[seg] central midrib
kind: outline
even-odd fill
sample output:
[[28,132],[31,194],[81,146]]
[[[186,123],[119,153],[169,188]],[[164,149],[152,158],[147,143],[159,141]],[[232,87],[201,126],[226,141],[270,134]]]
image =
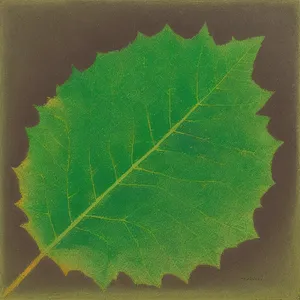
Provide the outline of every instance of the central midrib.
[[8,295],[12,290],[20,284],[20,283],[32,270],[65,236],[82,221],[87,214],[93,209],[113,190],[130,174],[145,160],[155,151],[156,151],[163,142],[171,135],[175,132],[177,128],[181,126],[188,118],[218,87],[228,76],[230,73],[250,51],[254,47],[250,47],[241,57],[230,69],[215,86],[207,95],[200,100],[188,111],[186,115],[171,128],[151,149],[138,160],[121,176],[103,193],[82,213],[70,224],[68,228],[63,232],[36,257],[31,263],[18,277],[4,292],[4,296]]
[[43,251],[44,255],[45,255],[61,241],[67,234],[81,222],[88,213],[92,210],[114,189],[130,174],[144,161],[154,152],[158,149],[160,145],[182,125],[185,121],[201,104],[215,89],[216,89],[217,85],[211,92],[200,101],[195,104],[184,117],[171,128],[150,150],[139,159],[121,176],[103,193],[99,196],[96,199],[89,207],[74,220],[66,230],[62,233]]

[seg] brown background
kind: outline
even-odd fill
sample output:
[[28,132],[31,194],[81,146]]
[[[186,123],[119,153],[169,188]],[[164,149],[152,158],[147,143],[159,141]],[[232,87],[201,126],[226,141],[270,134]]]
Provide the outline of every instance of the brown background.
[[[39,117],[32,104],[44,104],[47,98],[55,95],[56,85],[64,82],[70,74],[72,63],[82,71],[94,62],[96,52],[106,52],[124,47],[134,40],[138,30],[150,36],[156,33],[167,23],[179,34],[187,38],[196,34],[205,21],[217,44],[227,43],[231,38],[242,39],[262,35],[266,37],[256,60],[253,77],[261,87],[276,91],[260,113],[271,117],[268,129],[271,134],[284,142],[274,157],[272,168],[273,176],[276,183],[265,195],[261,201],[262,207],[257,209],[254,214],[254,224],[260,238],[242,243],[237,248],[225,250],[221,258],[221,270],[207,266],[200,266],[192,272],[189,287],[174,277],[168,275],[163,280],[163,288],[178,288],[199,287],[216,289],[221,288],[259,288],[267,286],[283,286],[296,287],[292,276],[293,262],[290,252],[292,232],[291,223],[295,201],[296,155],[296,59],[298,39],[296,17],[298,7],[292,4],[280,5],[263,4],[212,6],[191,4],[173,5],[169,4],[149,5],[145,4],[99,3],[89,2],[85,3],[59,4],[6,5],[4,22],[5,38],[5,93],[6,97],[5,112],[5,176],[4,180],[5,240],[5,285],[9,284],[29,263],[39,253],[36,244],[20,226],[27,218],[14,204],[20,197],[17,180],[10,167],[19,165],[26,155],[28,143],[24,127],[38,124]],[[71,272],[66,278],[54,263],[48,259],[44,259],[28,278],[19,286],[18,291],[50,291],[86,289],[97,290],[93,282],[78,272]],[[113,286],[123,288],[135,288],[129,278],[122,273]]]

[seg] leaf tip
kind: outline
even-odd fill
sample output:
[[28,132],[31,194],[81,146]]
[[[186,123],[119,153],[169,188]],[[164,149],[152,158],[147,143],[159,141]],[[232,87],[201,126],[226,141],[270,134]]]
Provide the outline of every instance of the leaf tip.
[[215,45],[214,39],[212,35],[210,34],[209,29],[207,23],[204,23],[197,35],[194,36],[195,39],[203,40],[202,39],[206,40],[206,43],[213,43]]
[[162,30],[162,32],[168,33],[172,33],[173,35],[174,32],[170,25],[167,23],[166,23]]
[[[219,270],[221,269],[221,261],[219,258],[214,264],[213,266]],[[222,255],[221,253],[220,256]]]
[[96,60],[101,59],[102,59],[105,54],[101,52],[97,52],[96,55]]
[[[40,109],[42,106],[41,105],[33,104],[33,107],[38,111],[40,111]],[[47,100],[48,100],[48,99],[47,98]]]
[[174,273],[175,276],[184,283],[187,284],[189,283],[190,273],[191,272],[185,272],[180,274],[178,273]]
[[29,157],[27,156],[21,163],[20,165],[16,167],[12,167],[12,169],[18,178],[20,179],[21,175],[23,170],[27,168],[29,164]]
[[28,140],[30,140],[32,135],[31,136],[32,128],[34,127],[25,127],[25,130]]
[[19,226],[29,232],[29,223],[24,223]]
[[277,146],[276,150],[284,144],[284,141],[282,140],[277,139],[275,140],[276,144],[276,148]]
[[201,27],[200,31],[209,32],[207,22],[204,22],[203,26]]
[[265,36],[258,36],[253,39],[257,40],[258,43],[261,44],[264,42],[265,38]]
[[72,63],[71,68],[71,74],[75,74],[79,72],[80,72]]
[[63,272],[64,276],[67,276],[69,274],[70,270],[67,266],[63,265],[59,265],[62,272]]
[[147,283],[146,284],[150,286],[152,286],[159,289],[160,288],[162,287],[162,279],[163,275],[161,275],[159,279],[158,277],[157,280],[153,279],[152,279]]
[[256,37],[252,37],[248,39],[249,43],[252,43],[250,44],[254,46],[252,46],[255,51],[256,55],[262,45],[263,41],[264,43],[265,36],[254,36]]
[[172,28],[171,28],[169,24],[166,23],[164,26],[155,36],[159,38],[160,37],[165,38],[166,36],[170,36],[176,34]]
[[19,166],[17,167],[11,167],[13,171],[16,175],[18,177],[19,172],[18,168],[19,170]]
[[274,144],[273,149],[273,157],[275,154],[284,143],[284,141],[277,139],[273,137],[273,146]]
[[274,176],[270,176],[269,183],[266,189],[265,188],[265,193],[264,193],[265,195],[266,191],[268,191],[272,186],[276,184],[276,182],[273,177]]
[[137,33],[136,39],[134,40],[138,41],[146,39],[148,37],[146,35],[139,31]]
[[207,23],[205,22],[201,28],[198,34],[209,36],[210,36],[210,35]]
[[56,96],[52,98],[49,98],[48,102],[46,103],[44,107],[46,107],[52,109],[62,109],[63,107],[63,103],[59,97],[57,96]]
[[21,199],[20,199],[16,202],[14,204],[15,206],[21,209],[23,208],[23,204],[24,202],[22,197]]

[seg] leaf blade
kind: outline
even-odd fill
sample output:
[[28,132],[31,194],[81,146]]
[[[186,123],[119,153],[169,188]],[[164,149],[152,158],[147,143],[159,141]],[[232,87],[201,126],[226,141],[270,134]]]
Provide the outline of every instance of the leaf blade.
[[[258,45],[261,40],[257,43],[249,48],[245,47],[251,44],[248,40],[242,47],[247,48],[237,60],[231,57],[231,62],[234,61],[234,64],[228,69],[228,65],[224,63],[222,67],[222,72],[218,72],[224,75],[221,78],[215,78],[211,81],[211,84],[205,85],[204,90],[200,91],[199,87],[204,85],[199,85],[199,80],[201,82],[202,78],[197,71],[195,75],[196,83],[188,92],[188,95],[196,95],[197,97],[189,97],[191,102],[187,102],[190,105],[190,107],[185,103],[185,104],[180,103],[179,98],[176,98],[170,102],[170,92],[173,88],[166,84],[168,88],[166,94],[165,109],[167,112],[160,119],[165,121],[160,121],[158,124],[163,124],[163,126],[156,126],[154,122],[152,126],[151,119],[153,112],[149,112],[147,107],[142,109],[147,112],[144,118],[145,127],[139,129],[144,135],[147,136],[145,133],[148,131],[148,139],[141,142],[141,148],[135,147],[137,143],[135,140],[132,142],[132,126],[128,128],[124,131],[126,134],[122,137],[121,134],[117,134],[117,139],[123,138],[124,144],[132,145],[127,147],[130,148],[130,155],[126,158],[123,156],[121,160],[117,157],[118,161],[116,163],[114,159],[116,157],[109,146],[109,158],[106,160],[109,161],[111,165],[107,170],[111,170],[106,172],[110,172],[109,176],[116,179],[114,183],[110,185],[103,193],[98,196],[95,201],[87,204],[86,203],[77,210],[82,213],[76,213],[75,220],[71,216],[71,209],[69,198],[70,197],[68,190],[69,175],[71,160],[68,150],[66,150],[62,158],[61,158],[63,162],[67,154],[68,165],[67,163],[66,170],[67,170],[66,183],[66,197],[68,200],[68,211],[69,226],[59,234],[58,238],[54,239],[46,248],[43,246],[44,243],[38,241],[38,234],[36,232],[30,232],[37,241],[41,249],[45,249],[41,251],[46,255],[48,255],[53,258],[58,264],[65,265],[65,262],[69,260],[68,264],[72,267],[70,269],[77,269],[85,272],[86,274],[95,279],[100,286],[106,287],[111,280],[116,277],[119,271],[124,271],[131,275],[133,279],[136,283],[148,283],[148,284],[160,285],[161,276],[169,271],[186,281],[187,281],[189,272],[200,262],[208,261],[209,263],[218,265],[219,256],[224,249],[224,246],[219,249],[217,244],[214,244],[210,247],[211,249],[217,249],[215,256],[212,260],[209,260],[209,257],[211,254],[207,255],[201,253],[196,255],[196,257],[190,258],[184,256],[184,259],[181,259],[181,265],[179,268],[178,265],[175,267],[174,262],[172,267],[170,262],[172,259],[169,258],[166,261],[168,261],[167,265],[164,261],[159,261],[156,264],[157,267],[160,264],[163,266],[161,269],[158,268],[151,269],[151,271],[148,270],[146,266],[143,270],[136,270],[136,266],[145,260],[143,259],[143,255],[149,255],[148,252],[144,253],[151,245],[147,244],[148,242],[144,240],[139,231],[137,232],[136,226],[132,224],[129,225],[126,220],[121,222],[123,228],[120,228],[117,230],[127,232],[132,244],[131,246],[128,244],[128,241],[124,240],[124,244],[126,244],[129,250],[131,248],[139,249],[140,242],[143,241],[143,252],[131,250],[136,254],[132,257],[132,253],[125,261],[124,258],[118,263],[121,265],[123,264],[123,270],[120,266],[118,270],[115,270],[109,265],[109,259],[103,252],[100,256],[104,260],[100,263],[99,256],[96,257],[91,251],[90,249],[85,249],[80,252],[77,244],[77,248],[73,249],[74,255],[70,255],[70,249],[66,253],[65,248],[59,244],[62,244],[63,241],[73,229],[78,229],[77,226],[79,223],[83,221],[90,212],[98,207],[96,207],[118,187],[118,189],[123,181],[127,179],[136,171],[147,170],[153,173],[155,178],[147,176],[147,180],[151,181],[153,179],[155,184],[127,183],[127,189],[130,184],[132,189],[135,184],[134,189],[139,188],[144,190],[146,187],[149,190],[147,196],[149,199],[154,199],[154,194],[158,198],[169,194],[161,187],[159,188],[160,192],[153,193],[153,186],[157,188],[158,186],[157,182],[162,182],[162,184],[166,184],[171,185],[173,189],[179,193],[178,186],[176,190],[176,185],[179,185],[190,198],[193,198],[189,190],[197,190],[196,185],[201,181],[201,190],[205,190],[206,188],[205,184],[212,183],[212,181],[217,182],[217,180],[198,180],[185,179],[183,181],[188,182],[191,184],[187,184],[182,187],[182,185],[178,184],[178,179],[175,186],[174,183],[170,183],[175,177],[172,174],[163,174],[164,180],[167,178],[168,181],[160,181],[161,179],[158,179],[159,172],[161,177],[161,173],[156,170],[151,169],[151,161],[149,170],[147,165],[139,167],[142,163],[147,162],[148,158],[151,157],[156,152],[156,161],[160,161],[161,165],[168,165],[169,168],[172,165],[172,163],[168,165],[168,160],[171,162],[174,160],[174,157],[178,160],[178,156],[170,156],[170,153],[168,155],[164,154],[163,162],[159,160],[159,156],[158,149],[167,151],[168,149],[160,149],[160,146],[163,145],[170,138],[177,135],[185,135],[185,137],[191,138],[191,132],[176,131],[184,124],[188,122],[190,116],[197,112],[198,108],[207,108],[213,105],[208,100],[212,99],[212,96],[216,96],[219,89],[221,88],[224,83],[229,80],[229,76],[236,66],[240,65],[247,55],[251,55],[251,59],[247,63],[252,65],[259,46]],[[66,144],[66,141],[68,146],[67,149],[73,149],[70,140],[71,140],[69,136],[70,130],[68,125],[68,106],[66,105],[68,103],[70,96],[68,93],[68,87],[70,88],[75,85],[80,85],[86,84],[88,87],[90,83],[81,75],[78,75],[78,72],[74,72],[69,82],[65,83],[65,87],[58,91],[64,99],[63,101],[57,97],[54,102],[50,100],[46,106],[40,110],[41,120],[46,118],[41,118],[47,109],[51,109],[56,119],[60,120],[60,124],[63,123],[68,137],[61,137],[64,142],[61,143],[59,140],[55,147]],[[181,216],[175,216],[168,212],[162,211],[160,207],[159,210],[167,218],[173,221],[169,221],[173,223],[175,229],[179,233],[182,232],[184,227],[186,230],[181,234],[186,236],[186,241],[190,243],[189,249],[198,248],[199,251],[199,243],[194,243],[193,238],[197,239],[197,234],[190,228],[185,226],[184,221],[180,219]],[[78,116],[76,115],[76,121],[81,122],[76,128],[87,128],[95,119],[92,117],[93,103],[85,103],[81,101],[76,102],[77,108],[77,114],[80,112],[86,112],[87,116],[82,124],[82,120],[78,119]],[[89,198],[95,198],[96,195],[96,184],[93,182],[94,176],[97,170],[94,170],[91,162],[91,148],[89,146],[88,155],[86,155],[85,166],[88,172],[87,176],[90,179],[85,182],[85,186],[89,186],[89,188],[91,195]],[[152,42],[162,43],[165,40],[167,42],[167,49],[169,49],[170,42],[173,42],[174,49],[177,42],[181,45],[185,42],[181,38],[179,42],[175,39],[174,43],[174,34],[167,29],[155,37],[150,39]],[[206,31],[208,30],[205,28],[202,30],[202,35],[201,34],[196,37],[193,42],[196,41],[198,44],[199,40],[196,39],[204,39],[206,42],[201,45],[205,48],[208,47],[209,51],[211,51],[215,46],[213,42]],[[81,266],[78,265],[78,258],[81,257],[82,260],[82,253],[89,253],[89,259],[98,263],[98,267],[101,265],[103,268],[99,275],[99,270],[94,269],[96,266],[90,264],[88,260],[84,260]],[[107,107],[114,107],[114,112],[127,111],[128,115],[130,116],[130,110],[135,109],[135,106],[127,108],[123,104],[118,104],[120,107],[115,107],[113,103],[107,104]],[[209,216],[200,209],[197,208],[195,211],[199,212],[193,217],[193,225],[199,217],[199,215],[206,216],[206,220],[201,226],[205,226],[208,219],[210,220],[214,219],[214,217]],[[92,93],[91,90],[82,88],[78,91],[79,96],[75,94],[75,97],[89,97],[93,98],[90,94]],[[200,63],[203,58],[208,59],[208,53],[210,52],[200,51],[200,54],[198,53],[198,64],[197,67],[199,68],[201,64]],[[229,225],[221,220],[221,223],[224,227],[240,231],[239,227],[235,225]],[[93,74],[94,77],[97,72],[95,70],[97,65],[97,60],[93,67],[88,71]],[[248,228],[248,237],[252,237],[255,236],[254,229]],[[210,190],[210,194],[215,195],[216,199],[220,191],[216,188],[214,190]],[[130,47],[127,53],[131,51],[134,52],[132,48],[133,47],[141,46],[141,41],[139,45],[138,41]],[[176,91],[178,95],[187,92],[186,88],[177,89]],[[108,127],[112,131],[112,128],[116,128],[116,124],[119,125],[119,119],[114,119],[115,124]],[[194,139],[200,140],[202,144],[207,138],[202,138],[194,134]],[[273,154],[276,146],[278,145],[269,141],[268,143],[272,144],[270,147],[272,149],[271,154]],[[162,136],[159,127],[170,129]],[[125,118],[128,124],[134,123],[136,125],[136,122],[132,122],[131,118],[127,116]],[[181,257],[180,250],[173,254],[174,257]],[[193,143],[190,140],[188,144],[191,144],[196,148],[200,145]],[[180,113],[178,111],[171,111],[171,107],[179,108]],[[61,246],[62,249],[53,251],[56,246]],[[254,194],[260,197],[262,192],[258,191]],[[126,170],[126,164],[131,163],[131,167]],[[79,181],[73,180],[73,188]],[[265,124],[260,124],[257,128],[261,129]],[[228,241],[224,245],[231,245],[232,241]],[[235,149],[235,150],[240,151],[239,147],[231,148],[231,150]],[[96,132],[88,133],[89,137],[91,140],[92,134]],[[270,157],[268,156],[267,165],[270,164]],[[170,204],[174,198],[174,194],[170,198]],[[105,60],[104,56],[100,56],[101,61]],[[135,228],[134,234],[132,233],[133,230],[130,226],[133,226]],[[174,59],[168,66],[170,67],[174,63]],[[113,95],[114,89],[111,89],[110,95]],[[148,92],[147,89],[142,89],[147,95]],[[182,142],[177,142],[177,149],[179,144],[182,146]],[[230,193],[232,187],[226,187]],[[65,212],[65,208],[61,208],[59,211]],[[198,95],[202,94],[201,100],[198,99]],[[140,37],[140,40],[146,41],[144,37]],[[140,175],[135,175],[138,179],[141,180]],[[60,226],[66,228],[65,222]],[[156,223],[160,224],[161,219],[158,219]],[[168,73],[172,74],[169,68],[167,68]],[[157,239],[157,236],[152,233],[152,240],[153,236]],[[143,120],[138,115],[137,118],[138,120]],[[31,215],[27,207],[27,214]],[[168,232],[169,236],[172,236],[172,232]],[[175,250],[169,247],[168,251]],[[155,82],[159,87],[160,83],[155,81]],[[131,131],[130,136],[126,130]],[[80,134],[76,133],[78,136],[82,136],[83,133]],[[62,115],[57,115],[58,110]],[[145,153],[138,158],[140,153]],[[153,220],[148,221],[153,225]],[[115,230],[112,228],[110,229],[112,233]],[[138,239],[134,235],[140,235]],[[200,190],[198,192],[199,195],[202,195]],[[202,248],[203,253],[207,250]],[[137,180],[134,175],[132,179]],[[146,231],[149,230],[152,232],[147,226]],[[161,254],[161,256],[166,258],[164,254]],[[143,86],[137,85],[140,89]],[[154,273],[154,277],[151,275],[151,272]],[[78,78],[73,76],[73,75],[78,75]],[[56,164],[58,168],[61,164]],[[71,179],[75,177],[71,174]],[[89,205],[84,209],[84,205]],[[184,252],[186,249],[180,248]],[[116,78],[122,78],[122,75]],[[254,92],[254,86],[251,86]],[[267,95],[261,98],[265,99]],[[118,176],[118,173],[122,174],[121,176]],[[123,220],[124,218],[119,218],[119,220]],[[81,228],[81,231],[87,230]],[[239,239],[236,239],[234,245]],[[223,74],[226,69],[228,71]],[[231,104],[233,108],[235,104]],[[126,170],[126,171],[122,173],[122,170]],[[105,188],[102,186],[100,190]],[[97,233],[95,237],[100,235]],[[176,240],[176,236],[172,238]],[[106,122],[108,122],[108,119],[105,119]],[[118,151],[119,156],[121,151]],[[212,159],[208,158],[209,162]],[[134,195],[131,195],[132,198],[134,198]],[[161,241],[164,238],[160,237]],[[219,234],[217,238],[220,239]],[[170,80],[168,77],[167,82]],[[170,128],[171,123],[173,126]],[[149,257],[146,261],[150,260]],[[152,56],[150,54],[148,58]],[[142,65],[146,63],[144,61]],[[137,104],[141,104],[138,101]],[[41,124],[38,127],[41,128]],[[105,133],[102,133],[104,137]],[[111,140],[109,139],[109,145]],[[75,156],[75,159],[79,159]],[[186,162],[190,162],[187,159]],[[124,161],[128,161],[124,164]],[[83,168],[79,168],[82,171]],[[75,205],[78,207],[78,203]],[[171,207],[168,207],[170,211]],[[88,242],[89,238],[86,238]],[[160,252],[166,252],[166,250]],[[136,260],[136,257],[140,257]],[[157,144],[155,141],[158,140]],[[195,81],[190,81],[195,83]],[[138,137],[142,135],[137,135]],[[74,134],[72,140],[73,142]],[[44,149],[48,147],[43,147]],[[267,187],[269,183],[267,182]],[[97,187],[99,187],[99,182]],[[126,183],[121,185],[126,185]],[[107,237],[104,238],[105,241]],[[103,243],[103,238],[101,243]],[[146,45],[148,42],[145,42]],[[204,56],[203,53],[206,53]],[[242,67],[240,68],[243,71]],[[193,105],[190,104],[193,102]],[[172,103],[172,106],[169,105]],[[145,151],[146,148],[148,151]],[[265,175],[268,177],[268,174]],[[59,182],[59,179],[56,181]],[[153,260],[155,257],[152,257]],[[174,126],[173,123],[175,121]],[[140,170],[137,169],[139,167]]]

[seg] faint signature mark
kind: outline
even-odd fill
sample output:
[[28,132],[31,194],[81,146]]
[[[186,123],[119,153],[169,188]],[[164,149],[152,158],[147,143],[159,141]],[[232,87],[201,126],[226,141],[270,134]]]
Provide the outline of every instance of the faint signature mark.
[[265,279],[262,277],[253,277],[249,276],[251,277],[241,277],[241,280],[248,281],[261,281]]

